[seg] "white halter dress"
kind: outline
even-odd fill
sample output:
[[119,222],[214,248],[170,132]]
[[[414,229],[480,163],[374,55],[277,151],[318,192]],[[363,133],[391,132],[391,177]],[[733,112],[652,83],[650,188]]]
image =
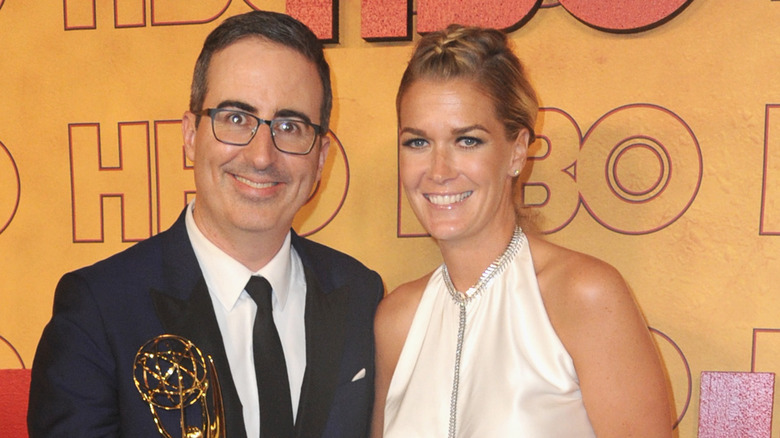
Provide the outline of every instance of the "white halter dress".
[[[578,438],[595,436],[585,410],[572,360],[554,330],[543,305],[526,237],[521,235],[521,247],[502,272],[491,279],[482,293],[466,304],[466,321],[460,363],[455,429],[456,437]],[[441,266],[432,275],[421,299],[389,387],[384,414],[384,438],[448,437],[460,308],[446,289]]]

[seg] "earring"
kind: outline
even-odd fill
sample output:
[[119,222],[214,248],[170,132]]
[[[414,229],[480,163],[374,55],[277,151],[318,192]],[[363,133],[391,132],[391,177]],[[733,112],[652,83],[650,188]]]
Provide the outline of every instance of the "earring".
[[520,172],[520,170],[519,169],[515,169],[513,173],[514,178],[515,177],[519,176]]

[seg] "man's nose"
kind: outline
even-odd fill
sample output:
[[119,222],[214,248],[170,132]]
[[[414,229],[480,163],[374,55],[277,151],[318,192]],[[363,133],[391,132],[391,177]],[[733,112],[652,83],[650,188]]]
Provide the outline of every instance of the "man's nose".
[[250,143],[245,146],[243,152],[249,162],[253,164],[255,168],[262,169],[266,167],[275,160],[279,151],[276,149],[269,125],[261,123],[258,127],[256,132]]

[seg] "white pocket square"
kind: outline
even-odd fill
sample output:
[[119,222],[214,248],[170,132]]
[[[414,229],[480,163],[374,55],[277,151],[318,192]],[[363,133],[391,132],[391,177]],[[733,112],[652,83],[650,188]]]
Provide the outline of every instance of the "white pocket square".
[[364,378],[366,374],[366,370],[367,369],[363,368],[352,378],[351,382],[354,382]]

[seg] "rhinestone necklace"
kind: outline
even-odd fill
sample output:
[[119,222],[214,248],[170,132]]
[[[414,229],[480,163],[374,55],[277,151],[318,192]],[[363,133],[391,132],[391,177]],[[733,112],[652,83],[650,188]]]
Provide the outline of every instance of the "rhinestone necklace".
[[466,322],[466,305],[483,292],[492,278],[501,273],[514,257],[525,241],[523,231],[519,226],[514,229],[513,235],[506,249],[497,259],[492,262],[482,274],[476,284],[468,289],[464,294],[459,293],[455,288],[450,277],[446,264],[442,264],[442,274],[445,285],[454,302],[460,307],[459,314],[459,320],[452,390],[451,394],[448,438],[455,438],[460,365]]

